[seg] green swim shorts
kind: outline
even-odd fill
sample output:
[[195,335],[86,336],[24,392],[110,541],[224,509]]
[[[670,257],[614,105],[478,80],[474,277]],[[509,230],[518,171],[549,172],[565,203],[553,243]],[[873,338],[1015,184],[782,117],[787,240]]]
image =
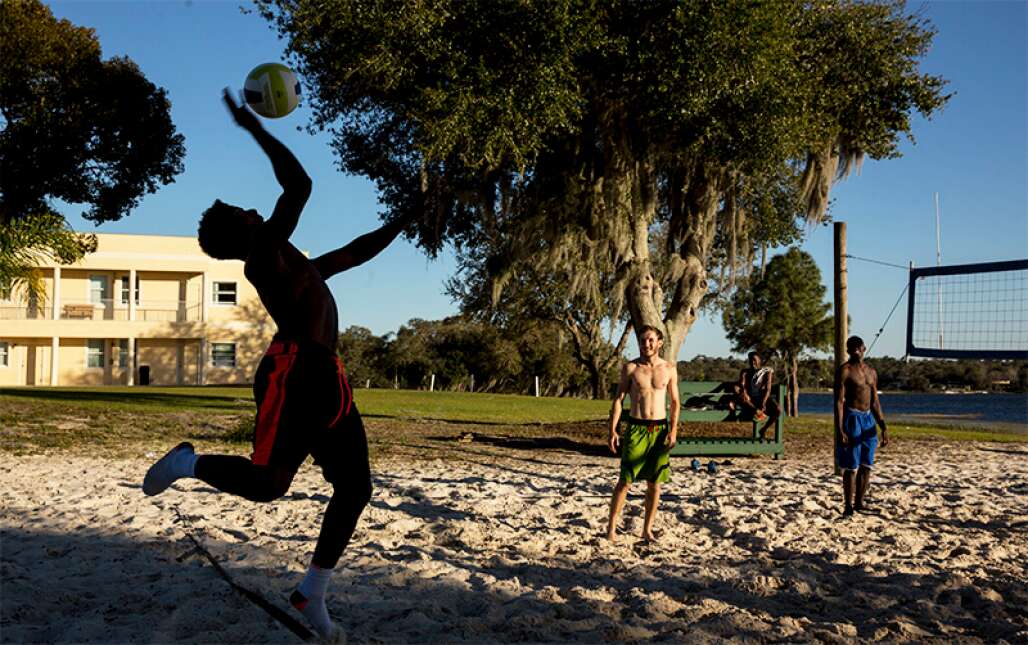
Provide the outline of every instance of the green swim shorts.
[[669,433],[668,423],[666,419],[657,421],[635,419],[627,417],[626,427],[621,436],[621,461],[620,480],[629,483],[641,480],[652,482],[665,482],[670,481],[669,450],[665,444]]

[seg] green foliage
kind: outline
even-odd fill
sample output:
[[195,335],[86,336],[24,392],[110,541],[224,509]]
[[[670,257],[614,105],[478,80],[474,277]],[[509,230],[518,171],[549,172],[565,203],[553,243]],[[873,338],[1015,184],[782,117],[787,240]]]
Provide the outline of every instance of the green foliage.
[[131,60],[124,58],[101,59],[100,46],[93,30],[55,19],[49,8],[37,0],[9,0],[0,4],[0,23],[4,26],[0,45],[0,115],[4,124],[0,139],[0,225],[4,230],[0,244],[0,279],[32,282],[27,260],[49,253],[62,263],[72,262],[96,246],[89,236],[78,239],[51,205],[52,199],[89,206],[83,217],[97,223],[120,219],[136,206],[143,194],[153,192],[182,171],[183,137],[175,132],[165,91],[150,83]]
[[[882,390],[923,392],[943,389],[1006,392],[1028,392],[1028,362],[1020,361],[978,360],[907,360],[885,356],[871,356],[867,360],[877,372],[879,386]],[[678,361],[678,373],[681,380],[702,381],[723,381],[736,380],[745,365],[745,360],[733,358],[709,357],[700,355],[688,361]],[[834,376],[834,361],[830,359],[807,358],[798,362],[798,382],[809,388],[831,389]],[[777,369],[785,368],[778,358],[771,357],[770,364]]]
[[369,329],[358,326],[352,326],[339,333],[337,344],[338,353],[343,358],[348,378],[353,387],[364,387],[369,384],[374,387],[385,387],[392,382],[387,373],[387,352],[388,340],[383,337],[377,337]]
[[[589,374],[593,398],[607,398],[609,384],[615,379],[628,333],[624,333],[620,341],[614,342],[613,334],[624,327],[618,304],[612,302],[614,275],[597,267],[593,280],[599,293],[592,297],[579,296],[574,285],[583,272],[560,269],[547,270],[534,258],[547,252],[541,238],[527,243],[536,246],[537,254],[509,264],[503,277],[503,293],[498,295],[492,264],[505,251],[492,244],[498,239],[482,237],[480,243],[460,257],[457,275],[448,282],[447,293],[459,304],[464,315],[472,319],[500,327],[518,336],[556,334],[566,346],[560,353],[568,354]],[[548,356],[539,358],[548,363],[554,359]],[[530,347],[539,347],[539,343],[531,343]],[[540,374],[539,367],[533,373]]]
[[733,343],[733,351],[745,351],[750,349],[769,350],[787,356],[798,356],[807,349],[826,350],[831,346],[834,330],[830,304],[823,302],[826,290],[821,281],[820,271],[810,254],[794,248],[771,260],[763,277],[755,278],[749,288],[738,291],[732,299],[732,306],[724,312],[723,323],[728,337]]
[[818,267],[810,255],[798,249],[794,248],[771,260],[763,276],[755,277],[748,288],[739,289],[731,299],[731,306],[723,311],[723,325],[735,351],[744,351],[755,348],[765,357],[772,353],[781,355],[787,367],[789,396],[787,400],[787,412],[794,417],[798,413],[799,375],[799,357],[807,350],[828,350],[833,340],[834,320],[830,313],[831,306],[823,301],[825,290]]
[[391,387],[428,389],[435,375],[434,390],[468,391],[473,377],[475,392],[500,392],[533,393],[535,376],[540,378],[541,393],[558,396],[583,394],[587,389],[588,377],[571,357],[567,348],[561,346],[562,337],[558,328],[551,324],[539,324],[518,328],[507,328],[461,317],[454,317],[438,321],[415,319],[400,327],[397,333],[376,337],[367,329],[352,326],[339,335],[339,350],[352,385],[359,388],[365,387],[369,381],[373,387]]
[[79,235],[69,229],[63,217],[51,212],[13,219],[0,228],[0,290],[11,290],[18,285],[22,285],[28,293],[41,302],[45,295],[38,267],[52,257],[62,264],[70,264],[90,252],[95,251],[97,241],[95,235]]
[[405,211],[427,171],[433,192],[447,192],[437,204],[449,219],[462,220],[462,208],[489,208],[480,199],[509,173],[528,172],[541,186],[563,178],[589,181],[580,171],[613,173],[614,153],[673,165],[686,158],[730,167],[756,177],[840,137],[874,157],[894,155],[897,133],[909,131],[908,113],[915,109],[927,115],[942,105],[941,78],[917,74],[916,63],[934,33],[920,20],[905,16],[900,3],[660,2],[545,0],[532,2],[439,0],[409,4],[306,0],[260,0],[257,7],[287,41],[290,55],[314,93],[315,127],[332,127],[343,168],[379,180],[391,211]]
[[[798,240],[797,218],[824,219],[831,185],[866,154],[878,159],[897,155],[898,137],[909,134],[911,112],[928,117],[944,105],[943,79],[918,73],[917,65],[934,32],[898,2],[715,2],[708,0],[431,0],[413,3],[305,0],[257,0],[258,9],[285,40],[291,61],[311,87],[315,129],[330,129],[342,170],[371,178],[379,187],[387,218],[414,215],[409,234],[431,254],[450,241],[492,280],[494,297],[527,265],[571,278],[563,290],[577,311],[620,310],[626,302],[633,321],[667,327],[670,353],[676,352],[708,287],[705,271],[722,264],[729,269],[717,289],[724,297],[750,269],[755,250]],[[651,263],[651,247],[659,234],[665,256]],[[473,257],[484,244],[490,252]]]

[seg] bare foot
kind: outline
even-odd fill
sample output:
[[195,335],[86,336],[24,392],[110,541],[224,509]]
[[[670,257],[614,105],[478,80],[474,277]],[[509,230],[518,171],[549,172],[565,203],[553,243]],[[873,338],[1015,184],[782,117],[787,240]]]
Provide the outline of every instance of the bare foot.
[[606,537],[610,542],[615,542],[617,541],[617,537],[615,531],[611,530],[607,532]]
[[643,540],[649,542],[656,542],[658,539],[656,535],[652,531],[642,534]]

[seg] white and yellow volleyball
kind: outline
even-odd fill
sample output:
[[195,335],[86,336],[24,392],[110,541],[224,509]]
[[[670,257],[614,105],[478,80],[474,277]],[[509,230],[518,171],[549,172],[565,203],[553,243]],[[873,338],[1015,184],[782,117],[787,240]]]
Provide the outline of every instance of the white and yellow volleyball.
[[281,118],[292,112],[299,105],[300,89],[297,78],[290,68],[278,63],[266,63],[256,67],[247,75],[244,86],[244,98],[250,108],[259,115],[269,118]]

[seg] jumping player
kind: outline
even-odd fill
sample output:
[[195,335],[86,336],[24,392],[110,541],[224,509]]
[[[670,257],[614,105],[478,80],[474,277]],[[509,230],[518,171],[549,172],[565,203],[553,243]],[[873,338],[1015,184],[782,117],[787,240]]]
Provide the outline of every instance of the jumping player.
[[[660,330],[648,325],[641,328],[638,334],[640,357],[626,363],[622,369],[618,390],[613,402],[610,416],[608,446],[615,455],[621,447],[621,466],[619,478],[611,499],[607,538],[612,541],[616,540],[616,523],[626,499],[629,488],[635,480],[647,481],[644,522],[642,536],[647,541],[656,540],[652,530],[660,493],[660,484],[670,479],[669,452],[676,443],[680,401],[676,366],[660,357],[659,353],[663,345],[663,336]],[[623,408],[623,400],[626,394],[631,395],[631,407],[623,437],[619,437],[617,431]],[[671,417],[669,425],[666,412],[666,394],[671,396]]]
[[202,215],[198,235],[201,248],[213,258],[245,260],[245,276],[252,282],[278,329],[257,370],[253,385],[257,411],[253,457],[195,454],[192,444],[181,443],[153,465],[144,477],[144,494],[157,495],[181,477],[195,477],[224,492],[258,502],[268,502],[283,496],[309,453],[333,488],[307,575],[289,599],[323,637],[334,640],[339,634],[326,609],[325,596],[329,577],[349,541],[372,491],[365,431],[342,366],[336,354],[338,322],[335,302],[325,282],[328,278],[369,260],[385,248],[401,231],[406,222],[395,221],[358,238],[343,247],[311,260],[288,242],[311,191],[312,182],[291,152],[264,129],[250,109],[236,103],[226,88],[223,99],[237,125],[248,131],[267,155],[283,192],[267,222],[257,213],[217,201]]
[[881,427],[881,448],[887,447],[888,442],[887,431],[877,392],[877,375],[875,370],[862,360],[866,349],[861,337],[853,336],[847,340],[846,346],[849,359],[838,370],[835,381],[836,429],[836,440],[840,445],[838,452],[839,466],[843,471],[844,516],[850,516],[856,511],[864,511],[864,496],[868,488],[871,470],[874,464],[876,448],[879,444],[875,424]]

